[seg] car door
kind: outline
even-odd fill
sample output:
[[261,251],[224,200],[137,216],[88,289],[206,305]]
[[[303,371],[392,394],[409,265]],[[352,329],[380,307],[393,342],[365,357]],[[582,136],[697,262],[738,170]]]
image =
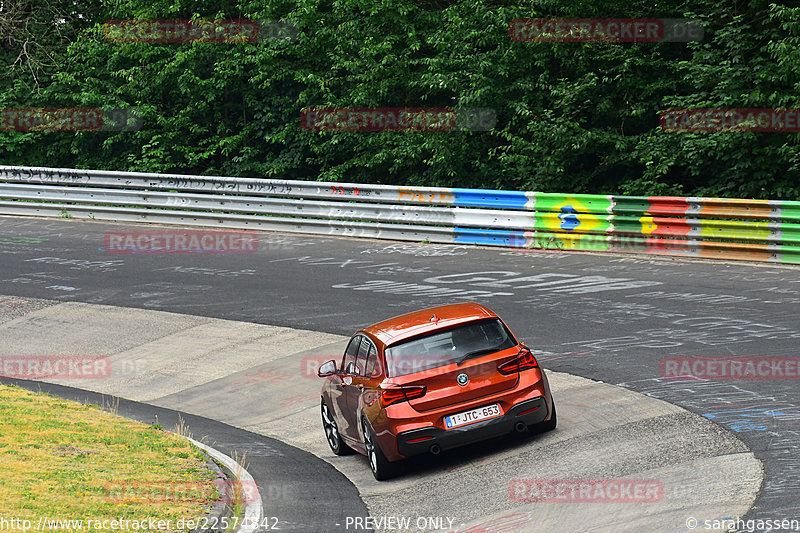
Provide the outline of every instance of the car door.
[[380,385],[384,379],[383,367],[380,356],[377,349],[372,342],[368,352],[365,373],[361,383],[364,387],[362,391],[358,410],[365,412],[369,421],[372,422],[381,410],[379,401],[380,397]]
[[356,360],[355,371],[352,376],[352,383],[347,389],[345,394],[349,412],[353,418],[348,422],[358,429],[359,418],[362,411],[375,403],[377,399],[376,388],[379,382],[380,366],[376,347],[367,336],[362,336]]
[[352,389],[353,375],[355,368],[358,353],[361,343],[362,335],[357,335],[352,338],[347,347],[343,356],[341,367],[334,380],[331,389],[331,396],[334,404],[333,407],[338,424],[340,435],[347,440],[355,441],[359,439],[358,427],[351,425],[353,418],[349,413],[348,400],[348,393]]

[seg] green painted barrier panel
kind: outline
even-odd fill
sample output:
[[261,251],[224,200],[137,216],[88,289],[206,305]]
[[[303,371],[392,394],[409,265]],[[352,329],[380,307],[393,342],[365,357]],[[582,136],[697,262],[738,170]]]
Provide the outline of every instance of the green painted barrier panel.
[[535,211],[562,213],[568,213],[611,214],[612,201],[609,196],[602,195],[580,194],[542,193],[538,192],[534,194],[534,207]]

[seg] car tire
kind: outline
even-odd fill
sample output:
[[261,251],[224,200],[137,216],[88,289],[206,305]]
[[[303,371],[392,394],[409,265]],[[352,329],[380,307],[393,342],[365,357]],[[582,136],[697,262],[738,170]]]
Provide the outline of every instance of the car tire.
[[376,480],[381,481],[389,479],[395,475],[396,470],[394,464],[388,461],[381,449],[374,432],[366,420],[362,418],[362,428],[364,436],[364,443],[371,471]]
[[353,451],[348,445],[344,443],[340,434],[333,414],[323,398],[321,402],[321,413],[323,428],[328,443],[333,453],[338,456],[351,454]]
[[536,424],[531,426],[531,430],[536,433],[542,433],[554,430],[557,425],[557,420],[556,407],[554,401],[552,403],[552,412],[550,420]]

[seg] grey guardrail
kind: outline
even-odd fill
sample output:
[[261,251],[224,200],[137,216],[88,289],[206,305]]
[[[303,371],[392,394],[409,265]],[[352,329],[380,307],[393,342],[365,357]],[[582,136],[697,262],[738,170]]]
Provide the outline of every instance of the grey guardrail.
[[398,240],[568,250],[626,252],[800,263],[800,202],[680,197],[636,197],[386,185],[161,174],[34,167],[0,166],[0,215],[66,216],[116,221],[205,226],[234,229],[253,229]]

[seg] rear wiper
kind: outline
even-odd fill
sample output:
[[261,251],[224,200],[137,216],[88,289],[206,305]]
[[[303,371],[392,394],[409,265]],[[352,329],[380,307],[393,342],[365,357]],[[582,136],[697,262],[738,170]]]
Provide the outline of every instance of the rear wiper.
[[463,356],[457,362],[457,366],[459,366],[467,360],[467,359],[490,353],[496,351],[496,348],[490,348],[486,349],[483,349],[467,353]]

